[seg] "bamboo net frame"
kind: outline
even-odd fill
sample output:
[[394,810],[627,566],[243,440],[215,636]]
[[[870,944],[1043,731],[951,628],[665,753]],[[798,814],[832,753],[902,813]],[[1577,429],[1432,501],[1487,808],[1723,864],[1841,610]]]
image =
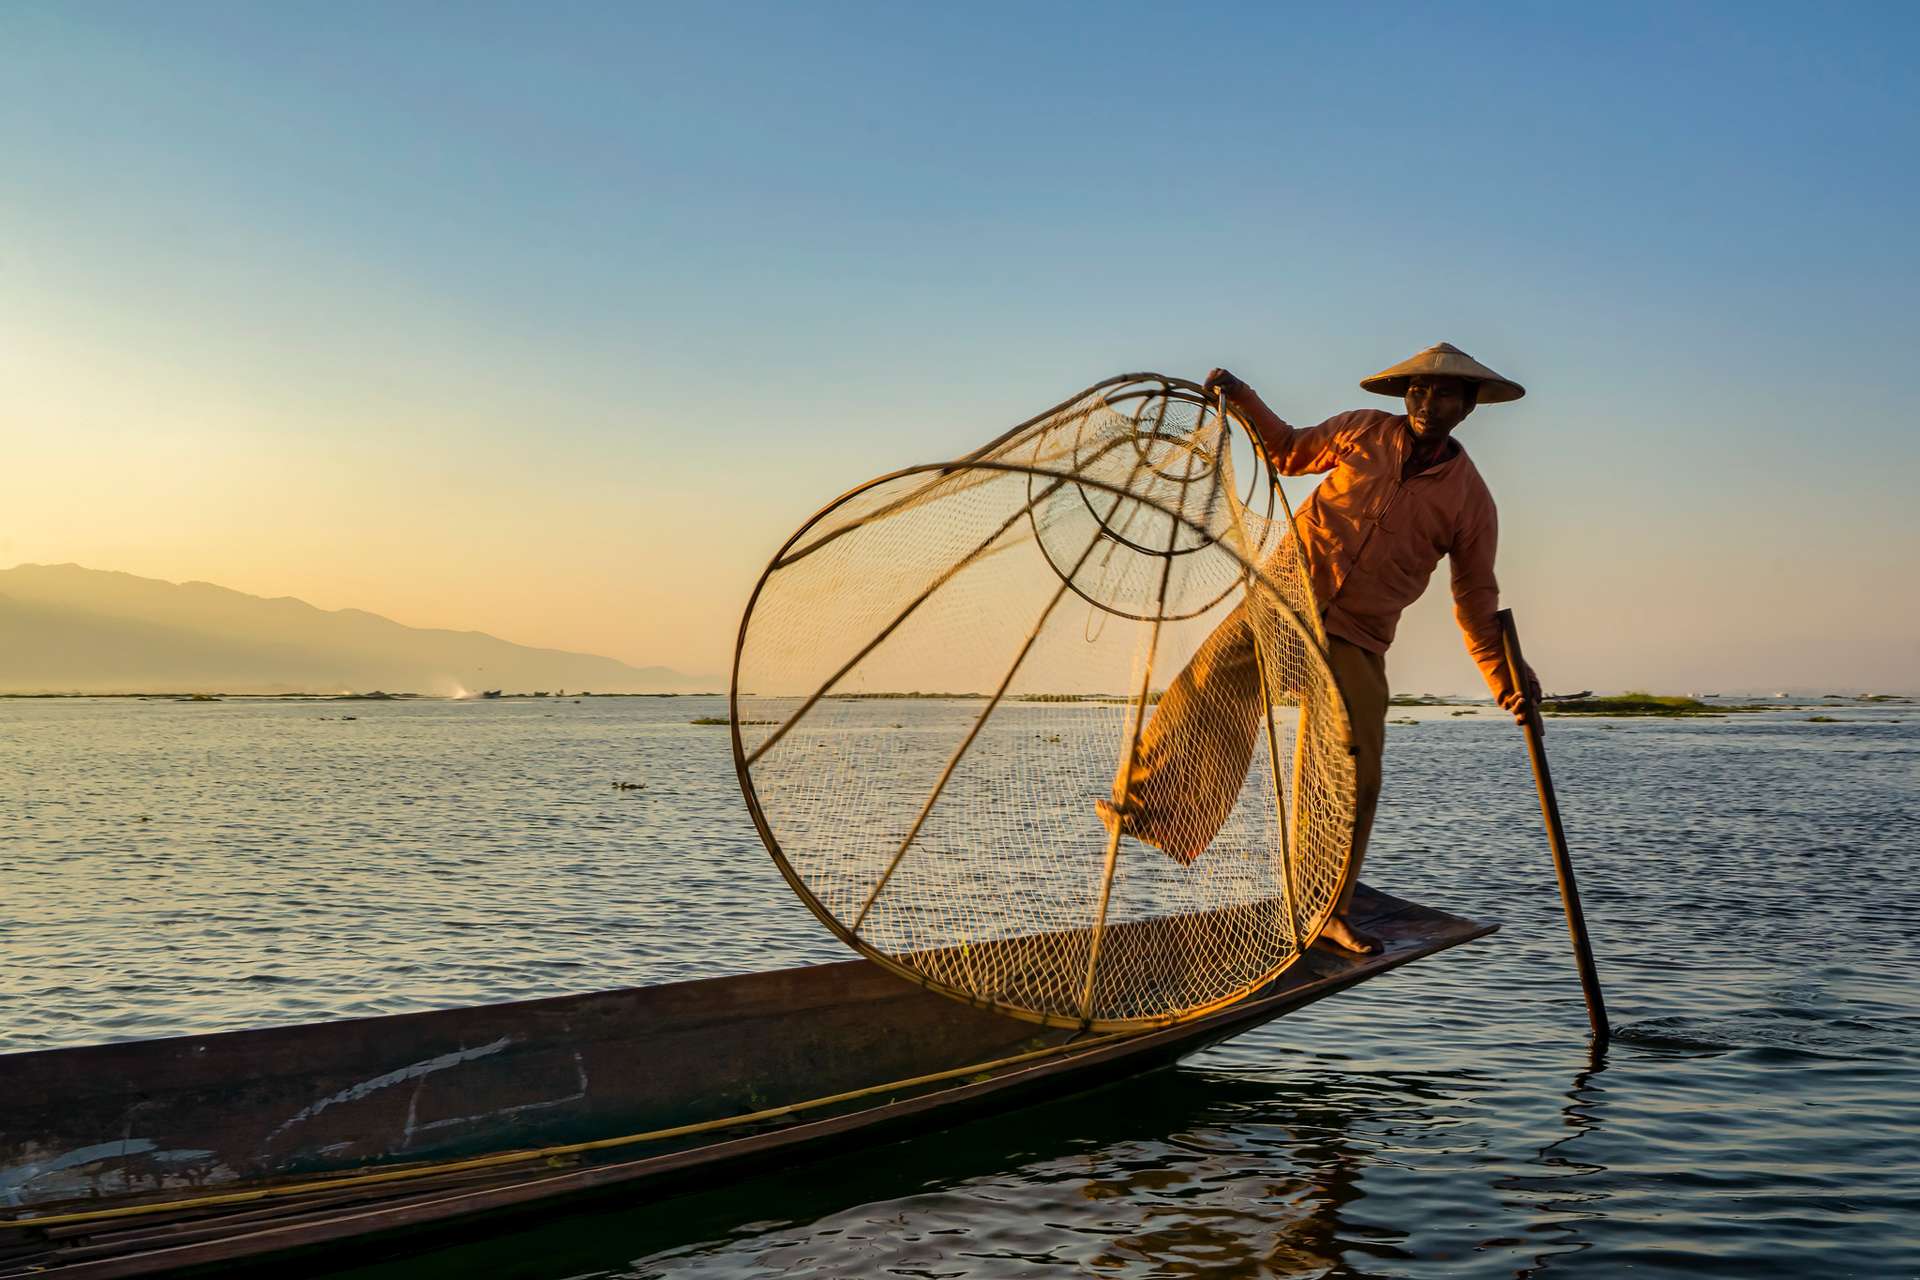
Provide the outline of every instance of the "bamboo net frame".
[[[1238,415],[1191,382],[1139,373],[1100,383],[959,460],[884,475],[836,499],[798,530],[764,571],[742,618],[731,695],[735,766],[755,825],[794,892],[844,941],[894,972],[950,996],[1044,1024],[1124,1032],[1195,1018],[1255,992],[1301,956],[1325,923],[1344,880],[1353,830],[1353,769],[1348,725],[1285,498]],[[1235,484],[1235,441],[1249,464],[1244,489]]]

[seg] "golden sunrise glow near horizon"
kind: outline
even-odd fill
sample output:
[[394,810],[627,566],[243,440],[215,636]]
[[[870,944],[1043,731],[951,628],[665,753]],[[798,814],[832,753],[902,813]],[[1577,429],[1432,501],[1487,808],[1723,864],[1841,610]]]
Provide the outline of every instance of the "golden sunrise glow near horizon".
[[[1548,689],[1907,691],[1920,690],[1919,449],[1909,418],[1917,119],[1904,45],[1867,11],[1661,9],[1312,12],[1254,6],[976,11],[811,6],[455,8],[104,4],[12,7],[0,14],[0,132],[9,168],[1,209],[0,396],[10,462],[0,475],[0,564],[65,563],[275,596],[706,675],[727,672],[742,607],[768,557],[814,510],[870,476],[959,455],[1103,376],[1144,368],[1192,378],[1229,366],[1296,425],[1388,402],[1359,390],[1357,379],[1443,340],[1527,385],[1524,401],[1479,409],[1459,432],[1501,507],[1501,585]],[[1389,657],[1397,691],[1485,694],[1452,621],[1443,565]],[[1186,71],[1138,82],[1142,56]]]

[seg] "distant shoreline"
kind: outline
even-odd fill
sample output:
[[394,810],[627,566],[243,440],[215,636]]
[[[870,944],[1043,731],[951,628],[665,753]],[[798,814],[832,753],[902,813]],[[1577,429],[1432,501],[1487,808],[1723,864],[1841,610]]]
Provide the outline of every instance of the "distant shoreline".
[[706,691],[653,693],[545,692],[505,693],[496,698],[486,698],[476,695],[452,695],[380,692],[352,694],[291,693],[287,692],[209,693],[202,691],[100,692],[0,692],[0,699],[110,699],[190,701],[201,700],[261,700],[327,702],[346,701],[429,701],[466,702],[543,699],[550,700],[585,698],[606,699],[625,698],[723,697],[725,691]]
[[[725,690],[636,693],[537,691],[505,693],[488,697],[477,694],[455,695],[376,691],[364,693],[233,692],[153,690],[118,692],[44,691],[0,693],[0,700],[54,700],[99,699],[190,702],[231,701],[360,702],[466,702],[532,700],[716,698],[729,696]],[[1779,695],[1754,701],[1705,702],[1687,696],[1635,693],[1620,695],[1544,699],[1540,708],[1548,715],[1723,715],[1728,713],[1819,708],[1839,704],[1865,707],[1915,705],[1920,695],[1894,694],[1861,694]],[[984,701],[987,694],[968,692],[862,692],[827,694],[828,700],[856,700]],[[1493,700],[1431,695],[1394,695],[1389,701],[1392,708],[1491,708]],[[1133,697],[1116,694],[1068,694],[1042,693],[1015,696],[1010,702],[1099,705],[1133,702]],[[745,698],[780,698],[801,696],[746,694]],[[1155,690],[1148,701],[1157,702],[1164,691]]]

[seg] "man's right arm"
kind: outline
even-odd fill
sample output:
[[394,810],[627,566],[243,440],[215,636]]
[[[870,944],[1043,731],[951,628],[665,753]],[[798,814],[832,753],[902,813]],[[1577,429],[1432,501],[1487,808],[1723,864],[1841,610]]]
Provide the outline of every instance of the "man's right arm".
[[1341,452],[1341,437],[1349,424],[1347,414],[1339,415],[1312,428],[1295,428],[1279,417],[1248,384],[1223,369],[1213,369],[1204,383],[1210,392],[1222,392],[1252,427],[1259,445],[1279,473],[1285,475],[1315,474],[1331,470],[1338,464]]

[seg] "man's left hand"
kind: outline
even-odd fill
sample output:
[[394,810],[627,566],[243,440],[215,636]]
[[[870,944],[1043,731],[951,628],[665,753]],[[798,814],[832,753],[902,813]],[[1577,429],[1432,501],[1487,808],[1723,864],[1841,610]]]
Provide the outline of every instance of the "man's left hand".
[[1524,693],[1517,691],[1508,695],[1503,704],[1514,716],[1517,723],[1525,726],[1543,698],[1541,683],[1529,663],[1524,668]]

